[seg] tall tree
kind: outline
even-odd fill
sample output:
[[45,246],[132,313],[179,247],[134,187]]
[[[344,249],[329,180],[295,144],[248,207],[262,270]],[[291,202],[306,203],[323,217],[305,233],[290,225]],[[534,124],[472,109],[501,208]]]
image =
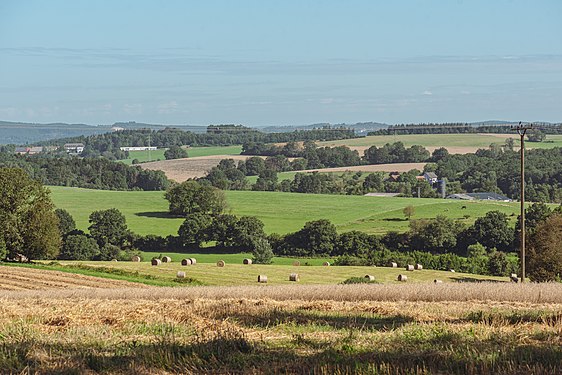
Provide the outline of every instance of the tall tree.
[[90,226],[89,227],[90,234],[97,242],[100,248],[101,248],[108,244],[118,246],[122,246],[126,240],[129,233],[126,222],[125,216],[116,208],[113,208],[105,210],[95,211],[90,214],[89,219]]
[[6,256],[11,257],[21,254],[30,259],[39,259],[54,258],[58,255],[61,245],[61,238],[58,226],[60,221],[54,211],[54,206],[49,195],[49,191],[38,182],[30,178],[21,168],[0,168],[0,253],[4,252]]
[[193,213],[212,214],[219,214],[223,212],[226,207],[226,203],[224,193],[213,186],[205,185],[193,180],[189,180],[179,184],[175,185],[166,192],[165,197],[169,202],[169,209],[171,214],[182,216],[186,216]]

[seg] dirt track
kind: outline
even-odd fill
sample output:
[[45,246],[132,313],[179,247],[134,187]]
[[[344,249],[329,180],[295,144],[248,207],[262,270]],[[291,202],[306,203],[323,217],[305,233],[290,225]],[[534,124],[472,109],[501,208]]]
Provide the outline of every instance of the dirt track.
[[42,270],[24,267],[4,266],[0,266],[0,290],[40,290],[59,289],[82,288],[112,288],[135,287],[145,287],[145,285],[124,281],[89,276],[57,271]]

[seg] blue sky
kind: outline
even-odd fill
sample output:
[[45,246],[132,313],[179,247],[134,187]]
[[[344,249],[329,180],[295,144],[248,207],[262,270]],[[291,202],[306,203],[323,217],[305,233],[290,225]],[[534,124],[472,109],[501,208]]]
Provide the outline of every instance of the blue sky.
[[562,122],[562,1],[473,0],[321,1],[244,1],[116,1],[52,0],[48,1],[0,0],[0,120],[38,122],[78,122],[92,124],[110,124],[119,121],[201,125],[231,123],[255,126],[377,121],[390,123],[417,122],[474,121],[493,119]]

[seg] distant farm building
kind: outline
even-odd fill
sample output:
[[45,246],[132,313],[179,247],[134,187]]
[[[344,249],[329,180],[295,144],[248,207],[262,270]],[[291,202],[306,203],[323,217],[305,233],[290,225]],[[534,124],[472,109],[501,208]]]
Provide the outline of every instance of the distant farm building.
[[80,154],[83,152],[84,148],[84,144],[82,143],[68,143],[63,146],[66,152],[72,154]]
[[427,172],[423,174],[424,179],[429,183],[432,185],[438,182],[438,176],[433,172]]
[[25,147],[16,147],[14,152],[21,155],[26,154],[31,155],[43,152],[43,147],[37,146],[35,146],[31,147],[27,146]]
[[120,150],[123,151],[152,151],[157,150],[157,147],[151,146],[152,147],[144,146],[134,146],[130,147],[120,147]]
[[488,192],[483,192],[479,193],[466,193],[452,194],[447,196],[446,199],[469,200],[490,200],[497,201],[510,202],[513,200],[498,193]]

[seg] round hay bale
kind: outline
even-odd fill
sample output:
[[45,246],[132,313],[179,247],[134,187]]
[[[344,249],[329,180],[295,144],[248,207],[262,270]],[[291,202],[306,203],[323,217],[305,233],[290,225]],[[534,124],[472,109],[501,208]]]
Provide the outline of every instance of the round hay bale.
[[252,263],[252,259],[246,258],[243,260],[243,264],[246,265],[251,265]]
[[424,267],[420,264],[416,264],[414,268],[417,270],[422,270],[423,268]]
[[299,282],[298,281],[300,280],[299,275],[300,274],[294,273],[293,273],[289,275],[289,281]]
[[511,273],[510,276],[510,278],[517,278],[518,277],[517,274],[513,273]]
[[161,259],[163,263],[168,263],[172,262],[171,258],[167,256],[163,256],[165,257],[161,257],[163,258]]
[[398,266],[396,262],[391,262],[390,261],[389,266],[393,268],[397,268]]
[[189,258],[189,261],[190,259],[192,265],[195,265],[197,263],[196,258]]
[[223,267],[225,266],[225,262],[222,260],[220,260],[216,263],[217,267]]
[[162,263],[160,259],[154,258],[156,259],[152,259],[151,261],[151,265],[154,266],[158,266],[162,264],[160,263]]
[[300,266],[300,261],[296,260],[293,262],[293,266]]
[[454,269],[450,269],[449,272],[453,272],[454,274],[455,270]]
[[183,271],[178,271],[176,277],[179,278],[184,278],[186,277],[186,273]]
[[267,276],[265,275],[258,275],[258,280],[257,278],[258,283],[267,283]]
[[414,266],[409,264],[404,268],[408,271],[414,271]]
[[326,261],[324,263],[323,261],[323,266],[330,266],[330,262]]
[[138,256],[133,256],[131,259],[132,262],[140,262],[141,260],[142,259]]
[[443,283],[443,281],[441,280],[435,279],[434,282],[434,283],[438,284],[436,283]]
[[401,275],[398,275],[397,279],[398,281],[403,282],[407,281],[408,277],[405,275],[399,274]]
[[112,259],[113,262],[118,262],[118,260],[116,259]]
[[374,281],[375,279],[376,278],[372,275],[366,275],[363,277],[369,281]]
[[182,259],[181,264],[183,266],[188,266],[192,264],[191,260],[189,259]]

